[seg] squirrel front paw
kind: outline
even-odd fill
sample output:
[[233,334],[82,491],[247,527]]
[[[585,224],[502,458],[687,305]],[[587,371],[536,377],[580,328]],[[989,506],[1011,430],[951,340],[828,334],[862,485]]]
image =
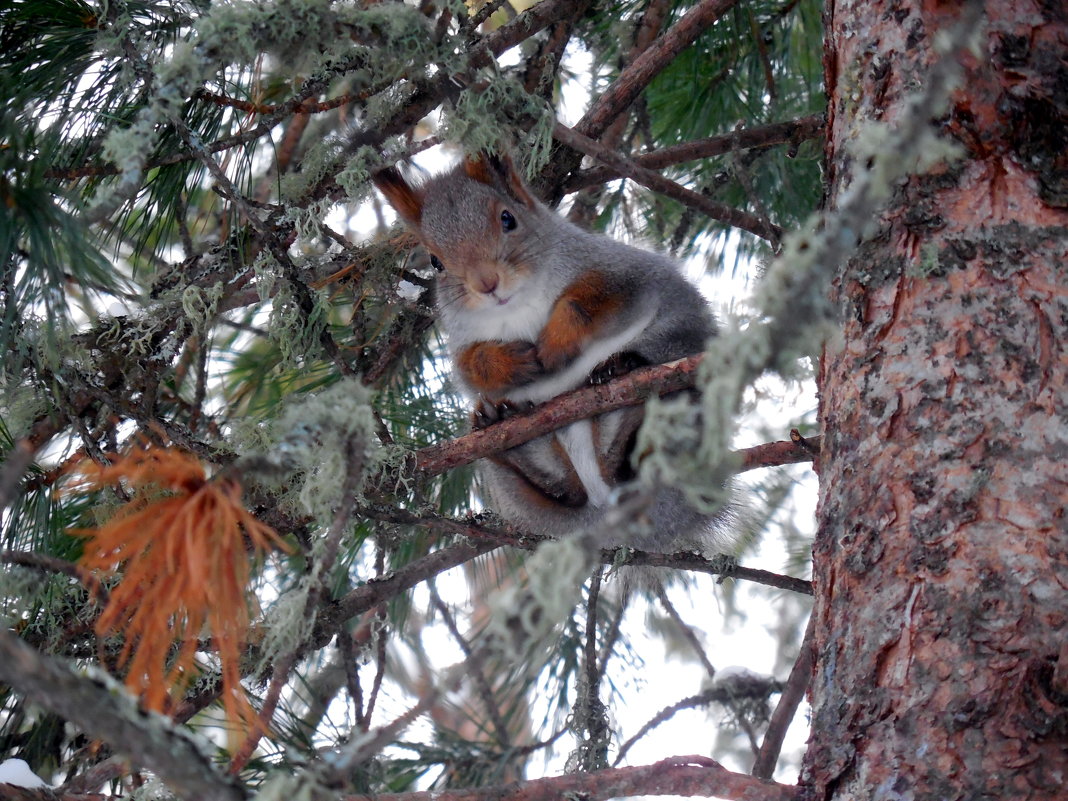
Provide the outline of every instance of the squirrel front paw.
[[483,397],[480,397],[471,415],[472,430],[480,430],[500,421],[529,410],[534,404],[528,401],[517,404],[507,399],[495,403]]
[[484,396],[500,397],[510,389],[528,384],[542,376],[545,371],[538,358],[536,345],[523,341],[505,342],[477,342],[468,346],[458,355],[457,366],[468,384]]

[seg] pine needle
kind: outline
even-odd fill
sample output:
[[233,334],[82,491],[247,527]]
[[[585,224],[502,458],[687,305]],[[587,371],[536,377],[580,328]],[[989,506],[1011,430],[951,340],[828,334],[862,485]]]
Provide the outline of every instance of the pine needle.
[[197,674],[196,653],[203,647],[198,639],[210,631],[211,643],[219,658],[224,712],[233,726],[247,731],[257,716],[240,681],[240,663],[250,624],[250,608],[255,602],[249,591],[251,559],[276,548],[290,550],[273,529],[258,521],[241,503],[241,485],[231,477],[209,479],[197,458],[177,449],[147,445],[109,456],[110,466],[87,461],[78,464],[75,491],[96,491],[119,482],[135,496],[108,522],[97,528],[72,531],[87,540],[81,564],[91,570],[120,576],[95,627],[98,637],[120,634],[125,640],[116,667],[126,672],[125,684],[151,711],[170,712]]

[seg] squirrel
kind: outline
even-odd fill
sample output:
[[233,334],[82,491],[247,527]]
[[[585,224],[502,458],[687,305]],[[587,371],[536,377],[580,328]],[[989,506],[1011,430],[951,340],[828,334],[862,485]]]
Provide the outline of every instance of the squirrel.
[[[701,351],[717,327],[704,296],[681,274],[674,260],[581,229],[537,201],[507,156],[478,155],[420,185],[410,185],[395,167],[384,168],[373,176],[374,184],[430,253],[431,264],[438,271],[436,306],[459,386],[476,405],[472,423],[480,428],[524,405],[541,403],[564,392],[640,366],[668,362]],[[599,522],[614,490],[636,477],[630,460],[644,411],[639,405],[583,420],[482,461],[479,468],[493,509],[510,522],[531,533],[560,537]],[[681,491],[665,487],[657,489],[646,511],[649,532],[623,544],[642,549],[665,551],[675,546],[702,547],[713,518],[686,505]]]

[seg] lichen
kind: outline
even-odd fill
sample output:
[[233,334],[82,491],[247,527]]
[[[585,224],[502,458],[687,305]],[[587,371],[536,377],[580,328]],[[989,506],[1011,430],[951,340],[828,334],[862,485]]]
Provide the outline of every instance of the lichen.
[[361,147],[352,157],[348,159],[344,167],[336,176],[336,182],[346,192],[347,200],[354,205],[360,203],[367,198],[370,192],[370,177],[372,168],[379,165],[380,156],[377,150],[367,147]]
[[8,567],[0,571],[0,626],[9,629],[21,628],[26,622],[26,611],[40,599],[41,587],[40,573],[21,567]]
[[36,386],[32,382],[19,380],[20,376],[0,370],[0,424],[13,442],[27,435],[33,422],[50,409],[48,401],[38,393]]
[[526,562],[527,586],[511,585],[496,592],[489,600],[491,618],[488,628],[489,633],[504,651],[516,657],[522,657],[529,644],[543,639],[565,619],[580,599],[582,585],[592,570],[593,559],[581,538],[573,537],[542,543]]
[[132,801],[177,801],[177,796],[167,788],[167,786],[155,776],[148,774],[143,784],[135,789],[130,797]]
[[365,46],[367,80],[393,81],[417,64],[438,60],[432,57],[437,47],[429,33],[428,24],[417,9],[401,4],[380,4],[364,8],[339,6],[328,0],[282,0],[271,4],[251,3],[216,4],[196,19],[186,39],[174,43],[165,59],[155,61],[155,43],[142,35],[139,26],[127,15],[120,16],[114,25],[103,26],[98,46],[127,65],[123,75],[128,83],[148,79],[152,88],[147,101],[128,126],[112,128],[102,144],[103,156],[119,168],[119,180],[103,183],[95,198],[96,210],[108,210],[129,197],[142,180],[143,170],[168,120],[179,118],[186,101],[197,88],[217,78],[233,63],[253,64],[261,54],[271,55],[296,75],[328,71],[353,59],[353,41],[368,41],[375,49]]
[[342,499],[342,489],[351,470],[358,478],[353,491],[358,497],[362,484],[362,479],[380,470],[387,457],[386,451],[377,444],[376,425],[371,403],[374,394],[357,379],[343,379],[328,389],[289,405],[273,426],[276,433],[274,453],[293,467],[301,477],[297,495],[305,512],[313,516],[323,525],[329,525]]
[[278,280],[282,273],[278,261],[270,250],[265,248],[261,250],[252,266],[255,277],[255,286],[259,300],[265,302],[272,297]]
[[280,349],[284,366],[297,369],[304,364],[304,360],[317,358],[322,352],[320,336],[326,324],[326,308],[318,294],[313,295],[313,308],[309,314],[305,313],[288,284],[283,284],[274,296],[270,318],[269,332],[272,339]]
[[[283,202],[290,202],[298,200],[335,170],[343,149],[343,142],[337,137],[329,137],[311,145],[301,160],[301,170],[288,173],[282,177],[280,187],[280,196]],[[292,218],[294,214],[304,213],[303,209],[295,208],[289,206],[286,213]]]
[[185,287],[182,293],[181,300],[182,308],[188,319],[197,331],[203,331],[214,318],[217,312],[219,303],[224,295],[224,285],[220,282],[209,288],[204,288],[193,285]]
[[[314,625],[316,617],[315,609],[308,609],[308,596],[315,582],[314,576],[309,572],[302,575],[297,584],[282,594],[265,613],[260,629],[265,632],[259,661],[254,670],[254,675],[267,675],[271,667],[286,655],[294,652]],[[313,549],[323,541],[320,537],[313,544]]]
[[525,156],[528,177],[547,161],[552,142],[553,115],[551,110],[543,100],[526,92],[518,82],[509,77],[498,75],[492,77],[482,91],[470,91],[462,93],[451,110],[445,114],[443,136],[448,139],[461,142],[468,152],[498,152],[503,149],[513,149],[518,143],[511,141],[520,121],[532,122],[522,149]]
[[910,277],[924,278],[928,278],[938,274],[941,270],[938,242],[934,241],[927,241],[920,247],[920,260],[912,264],[908,272]]

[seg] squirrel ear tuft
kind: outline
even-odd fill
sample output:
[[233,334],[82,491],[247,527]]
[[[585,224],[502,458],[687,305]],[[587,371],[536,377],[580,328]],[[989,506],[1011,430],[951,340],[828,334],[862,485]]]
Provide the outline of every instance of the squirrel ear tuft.
[[372,177],[372,181],[403,220],[412,226],[419,227],[424,199],[423,192],[410,186],[395,167],[389,167],[376,172]]
[[497,181],[494,174],[489,164],[489,158],[481,154],[474,156],[466,156],[463,162],[463,169],[467,176],[473,180],[491,186],[497,186]]
[[463,168],[467,175],[474,180],[503,191],[524,206],[531,207],[536,202],[520,176],[508,154],[479,154],[478,156],[465,158]]

